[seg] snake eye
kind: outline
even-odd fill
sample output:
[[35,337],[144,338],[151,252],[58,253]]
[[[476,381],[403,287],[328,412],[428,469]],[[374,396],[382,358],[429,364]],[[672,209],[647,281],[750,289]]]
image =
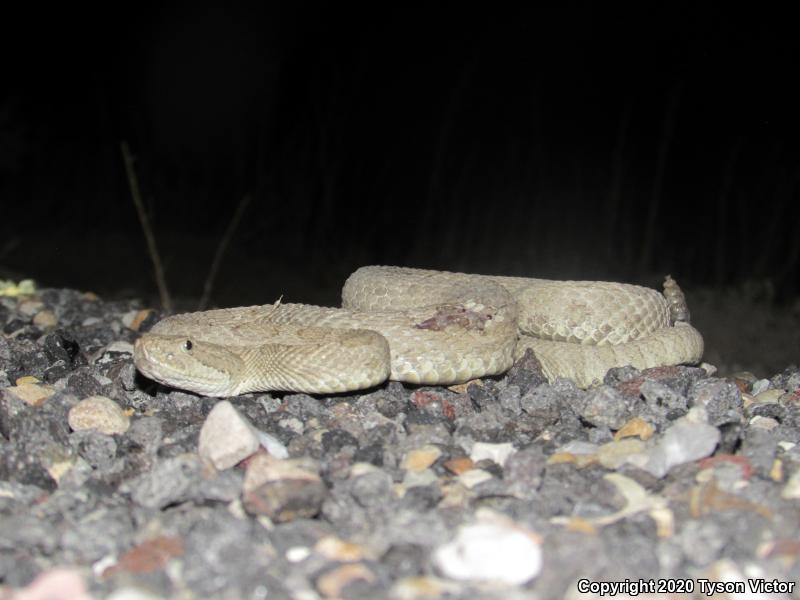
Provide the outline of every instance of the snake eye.
[[186,340],[183,344],[183,349],[186,351],[191,351],[193,347],[191,340]]

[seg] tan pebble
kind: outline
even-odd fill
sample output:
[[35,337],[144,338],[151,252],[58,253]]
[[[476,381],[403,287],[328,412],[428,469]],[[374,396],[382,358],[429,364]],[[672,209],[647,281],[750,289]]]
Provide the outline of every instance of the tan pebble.
[[134,320],[141,311],[137,310],[133,310],[125,313],[119,319],[126,328],[133,329],[132,324]]
[[84,300],[91,301],[97,301],[100,299],[98,295],[96,293],[89,291],[82,293],[82,297]]
[[154,311],[151,309],[139,310],[130,320],[129,323],[124,323],[128,328],[134,331],[138,331],[141,325]]
[[45,309],[36,314],[33,319],[33,324],[41,329],[50,329],[55,328],[58,324],[58,320],[56,316],[52,311]]
[[30,318],[40,311],[44,309],[44,303],[38,300],[27,299],[19,302],[17,308],[18,311],[25,316]]
[[365,559],[365,549],[360,545],[342,540],[334,536],[326,536],[321,539],[315,544],[314,549],[317,553],[330,560],[341,562],[357,562]]
[[449,459],[443,465],[447,470],[456,475],[459,475],[473,468],[474,468],[474,462],[469,458],[465,456]]
[[261,517],[267,517],[274,523],[291,521],[300,518],[312,518],[319,512],[328,490],[318,474],[319,464],[309,458],[285,459],[277,459],[269,455],[259,453],[248,459],[243,486],[243,506],[247,513]]
[[464,485],[459,484],[443,485],[442,488],[442,498],[438,505],[438,509],[443,509],[455,507],[464,507],[470,498],[468,490]]
[[338,598],[342,597],[342,593],[348,585],[360,580],[369,583],[376,581],[376,576],[364,565],[360,563],[354,563],[341,566],[325,573],[318,578],[316,584],[317,589],[325,598]]
[[421,471],[430,467],[442,454],[440,449],[435,446],[428,445],[421,448],[408,452],[405,456],[400,466],[403,470],[417,471]]
[[487,471],[480,469],[471,469],[459,475],[458,480],[466,489],[471,489],[484,482],[492,479],[492,475]]
[[770,470],[769,474],[772,480],[776,482],[782,482],[784,474],[783,473],[783,462],[779,459],[775,459]]
[[109,398],[102,396],[91,396],[77,403],[68,413],[68,422],[73,431],[88,430],[95,430],[109,435],[125,433],[129,426],[129,418],[117,403]]
[[480,379],[474,379],[464,383],[448,386],[448,390],[461,394],[466,393],[469,386],[475,384],[481,387],[484,387],[484,382]]
[[649,515],[656,524],[656,533],[659,538],[666,539],[673,537],[675,529],[675,522],[674,513],[666,506],[657,507],[650,510]]
[[248,461],[243,484],[243,491],[246,493],[254,491],[266,483],[284,480],[295,480],[315,482],[321,481],[318,471],[318,465],[313,460],[304,458],[290,459],[278,459],[266,454],[256,454]]
[[429,576],[415,576],[398,580],[391,589],[391,597],[400,600],[433,600],[445,597],[445,594],[451,594],[456,595],[459,587],[455,584],[442,579]]
[[567,452],[552,454],[547,460],[547,464],[571,463],[576,465],[576,467],[581,468],[598,462],[598,458],[596,454],[575,454]]
[[565,524],[566,529],[570,531],[587,534],[588,535],[596,535],[598,531],[596,526],[590,521],[586,519],[578,517],[570,517]]
[[556,453],[550,456],[547,461],[548,464],[573,463],[577,463],[577,455],[570,453],[562,452],[560,453]]
[[762,430],[769,431],[774,429],[780,425],[778,421],[772,418],[757,415],[750,419],[749,423],[751,427]]
[[576,455],[576,461],[575,463],[578,468],[581,468],[598,463],[598,458],[596,454],[588,454],[586,455]]
[[596,455],[598,460],[601,465],[609,469],[617,469],[627,463],[635,455],[645,453],[645,444],[641,440],[633,438],[628,438],[621,440],[607,443],[599,447]]
[[718,370],[717,367],[709,363],[703,362],[701,362],[699,366],[705,371],[708,376],[712,376],[715,375]]
[[73,468],[74,464],[73,460],[69,459],[58,461],[48,465],[46,469],[49,475],[58,483],[65,474],[67,473]]
[[754,397],[754,401],[758,403],[768,403],[777,402],[787,391],[780,389],[769,389],[760,393]]
[[352,465],[349,472],[348,477],[352,479],[363,475],[371,473],[381,472],[383,471],[371,463],[361,462],[357,462]]
[[649,439],[654,433],[654,427],[649,423],[640,417],[635,417],[630,420],[618,430],[614,437],[616,441],[628,437],[637,437],[643,440]]
[[731,376],[732,378],[739,379],[746,381],[750,383],[754,383],[758,379],[752,372],[748,371],[738,371]]
[[31,384],[40,383],[40,380],[34,376],[23,376],[18,378],[15,382],[16,385]]
[[55,394],[55,389],[50,385],[34,383],[23,383],[16,386],[9,387],[4,390],[8,393],[32,406],[39,406],[46,400]]

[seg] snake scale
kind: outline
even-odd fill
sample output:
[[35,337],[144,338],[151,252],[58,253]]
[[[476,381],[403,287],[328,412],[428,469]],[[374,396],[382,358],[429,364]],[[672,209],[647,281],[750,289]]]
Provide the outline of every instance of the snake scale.
[[137,340],[134,351],[134,364],[144,375],[164,384],[210,396],[231,396],[254,391],[284,390],[312,393],[333,393],[368,388],[389,379],[418,384],[453,384],[504,372],[530,348],[550,381],[565,376],[585,388],[602,379],[609,368],[626,365],[642,368],[699,362],[703,351],[703,336],[689,324],[684,297],[676,283],[667,276],[664,294],[652,289],[622,283],[542,280],[528,278],[474,275],[397,267],[372,266],[360,268],[347,279],[342,292],[342,309],[283,303],[181,314],[165,318]]

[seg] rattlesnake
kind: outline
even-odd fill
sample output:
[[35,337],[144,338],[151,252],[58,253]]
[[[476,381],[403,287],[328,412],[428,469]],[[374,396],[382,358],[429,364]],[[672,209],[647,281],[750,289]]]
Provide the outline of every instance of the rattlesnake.
[[703,352],[703,338],[688,322],[688,313],[681,291],[669,276],[665,284],[665,295],[648,288],[621,283],[565,281],[473,275],[405,268],[372,266],[359,269],[349,277],[342,291],[343,309],[276,302],[272,305],[223,309],[177,315],[162,320],[135,342],[134,363],[143,374],[161,383],[205,395],[228,396],[254,391],[287,390],[314,393],[332,393],[368,388],[389,379],[418,384],[452,384],[505,372],[528,349],[533,351],[549,381],[559,377],[571,378],[582,388],[602,379],[609,367],[629,365],[640,368],[698,362]]

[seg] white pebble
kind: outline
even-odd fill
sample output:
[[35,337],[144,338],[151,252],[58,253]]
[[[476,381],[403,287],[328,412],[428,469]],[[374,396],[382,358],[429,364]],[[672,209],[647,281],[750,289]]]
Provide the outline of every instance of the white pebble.
[[134,346],[129,342],[120,340],[116,340],[105,347],[104,352],[109,352],[124,353],[133,354]]
[[258,431],[227,401],[221,401],[216,404],[207,417],[201,429],[199,437],[198,452],[201,456],[211,461],[217,470],[222,470],[232,467],[257,451],[261,443]]
[[297,563],[303,561],[311,555],[311,549],[305,546],[293,546],[286,551],[285,556],[288,561],[292,563]]
[[434,552],[433,561],[442,574],[452,579],[478,581],[491,581],[504,583],[510,585],[522,585],[536,577],[541,569],[542,559],[540,546],[530,532],[516,526],[489,522],[478,522],[460,528],[454,540],[441,546]]
[[769,389],[770,381],[767,379],[761,379],[754,382],[752,386],[751,394],[755,396]]
[[649,453],[649,459],[643,468],[658,478],[663,477],[672,467],[710,456],[713,452],[720,440],[720,431],[715,427],[695,420],[696,416],[691,411],[688,415],[678,420],[668,429],[664,433]]
[[123,587],[111,593],[107,598],[107,600],[158,600],[159,596],[154,595],[150,592],[142,589],[131,587]]
[[257,432],[260,444],[266,449],[268,453],[276,458],[283,459],[288,458],[289,455],[287,447],[278,439],[270,434],[257,430]]
[[473,446],[469,457],[475,462],[485,459],[489,459],[503,467],[507,459],[517,451],[511,443],[504,443],[496,444],[480,442],[476,442]]
[[787,482],[781,493],[781,497],[785,499],[800,499],[800,469],[797,469]]
[[599,448],[597,444],[578,440],[574,440],[557,448],[554,453],[557,454],[563,454],[561,453],[572,454],[577,456],[586,455],[593,455],[597,453]]

